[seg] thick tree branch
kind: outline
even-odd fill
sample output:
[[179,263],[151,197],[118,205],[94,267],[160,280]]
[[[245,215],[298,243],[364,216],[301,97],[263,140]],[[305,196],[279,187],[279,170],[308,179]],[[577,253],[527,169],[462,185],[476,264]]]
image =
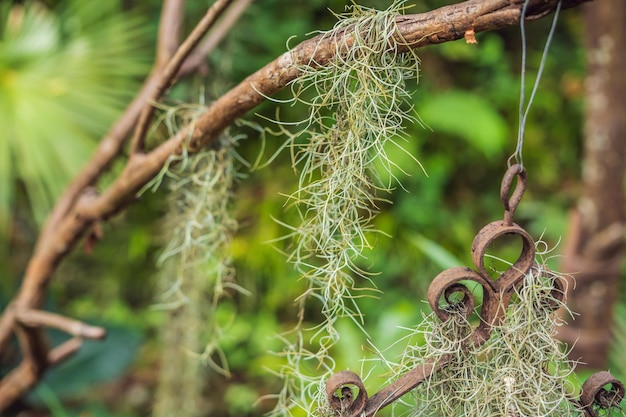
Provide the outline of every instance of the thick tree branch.
[[[153,110],[148,98],[158,99],[171,85],[185,59],[198,43],[229,1],[215,2],[215,16],[206,15],[187,41],[176,51],[166,70],[156,66],[140,93],[120,119],[103,139],[93,158],[68,189],[54,209],[40,238],[27,268],[19,293],[0,318],[0,347],[5,346],[13,332],[17,333],[26,353],[24,361],[0,382],[0,410],[5,408],[36,383],[47,366],[64,358],[78,348],[75,341],[49,352],[39,326],[54,318],[36,313],[33,324],[23,312],[40,308],[48,283],[57,266],[95,222],[111,217],[136,199],[137,192],[160,171],[169,158],[179,154],[185,145],[190,151],[197,150],[217,138],[222,131],[237,119],[298,77],[302,66],[320,67],[336,58],[336,44],[349,49],[352,40],[349,30],[322,35],[303,42],[245,79],[238,85],[220,98],[197,120],[150,152],[143,153],[143,142]],[[472,0],[421,14],[397,17],[398,34],[395,41],[400,51],[460,39],[467,33],[494,30],[519,24],[523,0]],[[92,187],[115,158],[120,157],[123,146],[142,108],[146,109],[136,133],[131,155],[124,170],[113,184],[100,195]],[[526,16],[529,20],[539,18],[551,12],[558,0],[531,0]],[[157,49],[161,57],[171,54],[171,46],[162,39]],[[587,0],[563,0],[563,7],[573,7]],[[185,72],[197,69],[192,66],[182,66]],[[174,7],[175,1],[168,2],[166,6]],[[66,321],[60,325],[72,324]]]

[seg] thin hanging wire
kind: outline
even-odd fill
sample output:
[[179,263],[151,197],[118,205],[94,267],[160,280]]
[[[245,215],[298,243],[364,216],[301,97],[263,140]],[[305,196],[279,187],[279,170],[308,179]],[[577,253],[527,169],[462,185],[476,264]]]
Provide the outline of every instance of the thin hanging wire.
[[507,162],[509,168],[513,160],[520,165],[520,169],[523,169],[523,149],[526,121],[533,101],[536,94],[548,54],[549,49],[554,35],[563,0],[559,0],[556,7],[550,31],[546,41],[537,75],[528,103],[525,103],[525,86],[526,64],[527,47],[525,25],[525,21],[527,9],[530,0],[525,0],[522,10],[520,21],[520,27],[522,46],[521,78],[520,87],[519,120],[518,134],[517,143],[515,151],[509,158]]

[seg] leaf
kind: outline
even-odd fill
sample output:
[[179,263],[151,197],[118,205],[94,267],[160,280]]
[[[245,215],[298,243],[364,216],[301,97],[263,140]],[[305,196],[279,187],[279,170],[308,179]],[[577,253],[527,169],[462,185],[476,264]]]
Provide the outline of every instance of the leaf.
[[[11,181],[12,169],[11,147],[9,141],[0,139],[0,235],[4,235],[8,233],[7,226],[9,224],[11,203],[13,199],[13,187]],[[5,104],[5,100],[1,97],[2,92],[0,89],[0,125],[10,136],[12,133],[10,117],[11,113]]]
[[423,121],[436,132],[440,132],[454,135],[466,140],[469,144],[482,152],[490,159],[494,158],[500,154],[508,134],[507,125],[503,118],[488,101],[476,94],[457,90],[451,90],[437,95],[425,102],[418,111]]
[[0,7],[0,127],[0,231],[8,227],[10,210],[15,198],[15,182],[19,179],[23,184],[36,220],[41,224],[49,211],[52,204],[71,178],[78,173],[94,149],[94,139],[102,136],[115,118],[122,110],[136,86],[135,76],[145,74],[147,68],[145,42],[147,35],[144,20],[132,13],[120,13],[120,1],[89,3],[73,1],[58,6],[56,10],[47,8],[39,1]]
[[[95,341],[85,340],[77,353],[65,362],[49,370],[40,383],[45,385],[44,390],[48,390],[58,397],[64,397],[78,393],[97,383],[109,381],[123,374],[128,368],[135,358],[142,338],[138,332],[129,328],[107,326],[107,338],[103,341]],[[38,386],[31,397],[33,401],[40,402],[42,395],[49,397],[49,393],[39,392]],[[51,339],[56,344],[66,337],[58,332],[51,331]]]
[[411,242],[419,249],[433,262],[443,269],[445,269],[457,266],[462,266],[463,263],[449,251],[437,243],[419,234],[411,237]]

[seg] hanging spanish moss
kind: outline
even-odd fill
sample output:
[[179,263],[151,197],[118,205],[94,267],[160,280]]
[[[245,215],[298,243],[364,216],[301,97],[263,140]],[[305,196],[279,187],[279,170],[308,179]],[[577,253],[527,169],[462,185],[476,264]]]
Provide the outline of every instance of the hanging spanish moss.
[[162,329],[163,354],[154,416],[159,417],[182,415],[191,417],[205,415],[207,407],[203,402],[203,390],[206,386],[208,372],[229,375],[228,363],[219,345],[225,330],[215,314],[220,299],[230,291],[241,291],[234,281],[234,270],[230,263],[229,246],[238,225],[229,212],[233,183],[237,175],[233,157],[233,139],[225,133],[213,149],[209,149],[193,155],[184,154],[177,164],[169,166],[160,178],[167,177],[169,190],[169,208],[163,226],[167,244],[159,261],[162,266],[160,282],[161,290],[160,303],[155,307],[167,310],[167,320]]
[[[302,407],[309,413],[324,405],[324,382],[334,370],[334,363],[328,352],[340,338],[335,326],[338,318],[349,317],[363,329],[363,320],[356,298],[376,290],[370,273],[358,267],[377,232],[372,221],[385,197],[396,185],[394,173],[396,166],[386,153],[390,146],[400,147],[404,137],[404,123],[415,120],[406,83],[407,79],[418,79],[418,59],[413,52],[400,52],[401,40],[395,19],[403,10],[403,1],[395,1],[386,11],[379,11],[356,5],[350,6],[349,13],[338,15],[339,21],[333,30],[322,34],[323,40],[338,32],[351,34],[342,42],[336,42],[336,59],[322,68],[300,67],[302,74],[291,86],[295,102],[304,103],[309,109],[308,119],[302,122],[306,127],[295,134],[282,130],[287,136],[295,170],[299,173],[299,189],[289,197],[288,204],[298,212],[301,223],[297,225],[284,224],[290,231],[287,237],[293,243],[288,251],[289,259],[307,281],[307,289],[299,300],[303,321],[304,305],[312,298],[320,303],[324,321],[312,329],[304,329],[302,322],[291,335],[285,337],[287,347],[283,353],[288,364],[280,371],[285,383],[273,415],[287,415],[292,407]],[[391,180],[384,184],[376,169],[383,169]]]

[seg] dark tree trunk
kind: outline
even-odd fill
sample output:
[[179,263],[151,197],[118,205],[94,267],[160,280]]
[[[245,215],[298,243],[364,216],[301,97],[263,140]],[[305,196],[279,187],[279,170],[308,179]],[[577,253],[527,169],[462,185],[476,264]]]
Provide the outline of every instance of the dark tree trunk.
[[608,349],[611,337],[612,313],[619,287],[621,264],[624,253],[624,186],[626,130],[626,50],[624,43],[626,36],[626,2],[622,0],[602,0],[584,6],[586,47],[588,72],[586,82],[586,107],[584,133],[584,157],[582,165],[583,194],[572,214],[563,263],[563,270],[571,274],[575,283],[570,286],[568,305],[572,310],[580,315],[561,333],[561,337],[571,344],[575,344],[571,355],[572,359],[580,359],[591,368],[603,368],[607,366]]

